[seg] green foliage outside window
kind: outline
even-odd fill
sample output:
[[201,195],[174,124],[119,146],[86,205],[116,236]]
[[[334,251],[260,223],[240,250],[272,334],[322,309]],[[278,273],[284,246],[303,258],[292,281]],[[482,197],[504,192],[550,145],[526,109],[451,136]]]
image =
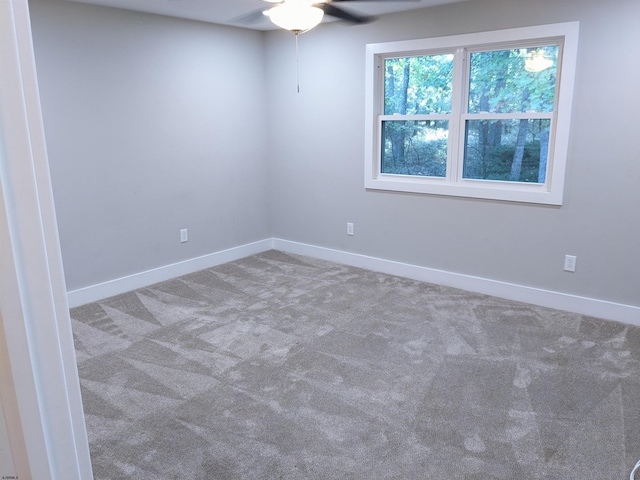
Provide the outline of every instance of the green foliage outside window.
[[[483,113],[552,112],[554,107],[558,45],[553,46],[491,51],[473,52],[470,56],[469,83],[469,98],[468,113]],[[551,62],[548,67],[539,72],[530,71],[526,70],[527,60],[536,54],[541,55]]]
[[385,115],[402,114],[428,114],[451,113],[453,73],[453,54],[419,56],[399,58],[390,58],[385,61]]
[[[544,183],[546,178],[546,162],[549,144],[550,117],[554,110],[558,45],[471,52],[468,56],[468,80],[463,114],[464,149],[463,178],[523,182]],[[436,177],[445,177],[449,144],[449,117],[452,112],[454,57],[453,53],[384,59],[384,115],[399,117],[386,119],[382,121],[381,173]],[[402,119],[406,115],[439,116],[433,119]],[[530,63],[532,59],[539,63]]]

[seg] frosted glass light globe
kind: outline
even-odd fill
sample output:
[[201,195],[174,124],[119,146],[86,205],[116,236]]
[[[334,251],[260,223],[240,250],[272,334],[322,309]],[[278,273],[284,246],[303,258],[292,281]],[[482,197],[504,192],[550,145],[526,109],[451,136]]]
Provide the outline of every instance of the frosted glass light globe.
[[282,4],[270,9],[267,13],[271,21],[276,25],[284,29],[299,33],[307,31],[318,25],[322,20],[324,13],[320,8],[312,6],[308,1],[287,0]]

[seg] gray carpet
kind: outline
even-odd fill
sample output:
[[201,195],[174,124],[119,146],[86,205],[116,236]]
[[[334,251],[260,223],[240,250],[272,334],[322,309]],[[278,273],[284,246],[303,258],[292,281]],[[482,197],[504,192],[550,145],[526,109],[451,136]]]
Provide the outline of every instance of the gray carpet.
[[640,454],[640,328],[514,302],[275,251],[267,252],[71,310],[95,479],[509,479],[625,479]]

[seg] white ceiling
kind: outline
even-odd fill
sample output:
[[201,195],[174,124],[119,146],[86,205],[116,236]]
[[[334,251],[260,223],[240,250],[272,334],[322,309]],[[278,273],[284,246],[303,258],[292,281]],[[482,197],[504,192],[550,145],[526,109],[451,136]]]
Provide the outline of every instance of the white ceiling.
[[[260,19],[254,23],[248,24],[237,21],[240,17],[270,7],[264,0],[71,0],[81,3],[87,3],[170,16],[213,23],[237,26],[259,30],[267,30],[277,28],[264,16],[256,16]],[[374,16],[406,10],[416,9],[436,5],[461,2],[467,0],[395,0],[379,1],[360,1],[340,2],[339,6],[354,13]],[[324,21],[331,21],[330,17]]]

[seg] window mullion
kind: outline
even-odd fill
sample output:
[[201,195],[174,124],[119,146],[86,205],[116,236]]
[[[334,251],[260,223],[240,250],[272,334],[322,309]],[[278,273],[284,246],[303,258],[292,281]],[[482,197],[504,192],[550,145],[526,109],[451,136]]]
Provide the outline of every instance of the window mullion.
[[468,120],[506,120],[529,119],[552,119],[554,116],[554,112],[529,112],[507,113],[494,113],[485,112],[481,113],[462,113],[462,121],[464,122]]
[[464,129],[462,117],[465,108],[463,108],[466,97],[464,93],[466,81],[465,82],[466,49],[462,48],[457,48],[454,54],[453,81],[452,90],[452,105],[451,120],[449,126],[449,136],[447,168],[447,181],[451,183],[457,182],[461,174],[461,163],[463,140],[462,138]]
[[412,114],[406,115],[395,114],[391,115],[380,115],[378,120],[385,121],[410,121],[441,120],[445,120],[449,121],[451,118],[451,114]]

